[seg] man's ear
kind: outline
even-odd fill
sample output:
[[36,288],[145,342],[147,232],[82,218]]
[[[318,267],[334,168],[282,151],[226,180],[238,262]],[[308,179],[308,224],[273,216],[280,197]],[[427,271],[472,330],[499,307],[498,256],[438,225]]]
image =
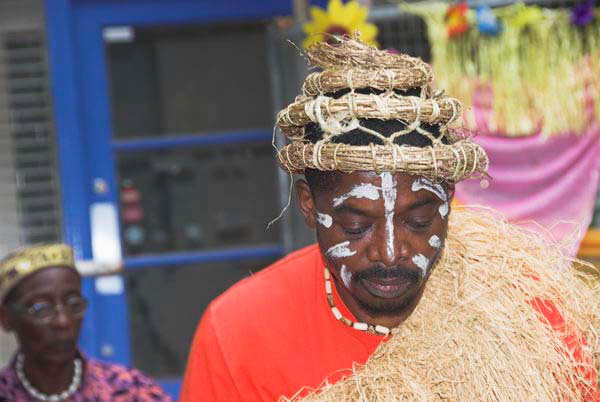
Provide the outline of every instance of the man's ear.
[[8,312],[8,307],[4,304],[0,304],[0,327],[4,329],[7,332],[11,332],[13,328],[12,324],[11,323],[11,318],[9,310]]
[[301,179],[296,182],[295,187],[296,189],[298,206],[301,212],[305,219],[306,224],[311,228],[316,228],[316,209],[314,200],[313,195],[308,184],[305,180]]

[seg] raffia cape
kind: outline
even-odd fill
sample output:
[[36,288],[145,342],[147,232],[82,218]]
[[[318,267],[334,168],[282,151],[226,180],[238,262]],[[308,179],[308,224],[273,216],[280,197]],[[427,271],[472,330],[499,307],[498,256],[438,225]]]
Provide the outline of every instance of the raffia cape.
[[[432,274],[421,302],[409,319],[397,328],[389,341],[383,343],[365,365],[354,367],[352,376],[333,385],[325,383],[307,396],[306,400],[333,401],[422,401],[441,400],[560,401],[586,400],[592,383],[589,373],[600,366],[600,286],[592,280],[597,271],[585,274],[573,267],[578,263],[563,255],[558,244],[550,245],[538,234],[519,228],[493,216],[490,211],[458,209],[452,213],[444,254]],[[531,305],[550,300],[564,319],[564,324],[551,326]],[[586,340],[576,360],[565,345],[564,336],[573,335]],[[304,389],[296,395],[307,395]]]

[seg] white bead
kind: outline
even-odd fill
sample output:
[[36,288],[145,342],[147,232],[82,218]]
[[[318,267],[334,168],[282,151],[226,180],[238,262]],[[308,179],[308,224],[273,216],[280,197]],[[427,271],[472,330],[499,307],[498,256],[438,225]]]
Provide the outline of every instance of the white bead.
[[376,325],[375,327],[375,331],[380,333],[384,335],[388,335],[390,331],[389,328],[380,325]]
[[340,320],[342,318],[342,314],[341,313],[337,307],[332,307],[331,309],[336,319]]
[[330,273],[328,269],[326,267],[324,271],[325,279],[328,280],[330,279]]
[[332,294],[332,288],[331,283],[328,279],[325,283],[325,287],[327,294]]
[[25,376],[23,369],[24,357],[21,353],[17,356],[16,369],[17,377],[27,392],[36,399],[46,402],[56,402],[68,399],[71,396],[77,391],[81,383],[82,364],[80,359],[75,359],[74,364],[75,368],[72,382],[68,389],[59,394],[48,395],[37,391]]
[[358,322],[353,324],[354,329],[359,330],[366,331],[368,328],[368,324],[364,323],[358,323]]

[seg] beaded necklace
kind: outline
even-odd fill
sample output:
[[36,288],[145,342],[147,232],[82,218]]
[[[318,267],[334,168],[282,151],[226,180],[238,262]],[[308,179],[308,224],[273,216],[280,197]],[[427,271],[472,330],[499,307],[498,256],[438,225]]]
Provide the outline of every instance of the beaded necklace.
[[74,374],[70,385],[66,390],[61,393],[48,395],[37,390],[26,377],[24,370],[24,355],[20,353],[17,357],[16,366],[16,370],[17,376],[23,386],[29,395],[41,401],[48,402],[55,402],[67,400],[69,398],[75,393],[81,384],[82,376],[82,363],[80,359],[74,359]]
[[343,316],[340,311],[335,305],[333,296],[331,279],[331,275],[329,270],[325,267],[324,271],[325,279],[325,288],[327,295],[327,300],[332,312],[336,319],[340,321],[344,324],[357,330],[377,335],[386,336],[390,334],[391,332],[390,328],[380,325],[372,325],[365,323],[355,322]]

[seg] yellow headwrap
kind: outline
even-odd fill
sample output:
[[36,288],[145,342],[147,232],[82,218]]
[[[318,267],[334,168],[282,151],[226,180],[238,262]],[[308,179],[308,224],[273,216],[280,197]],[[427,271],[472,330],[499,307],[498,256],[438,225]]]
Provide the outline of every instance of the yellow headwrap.
[[60,266],[76,269],[72,249],[68,245],[62,244],[46,244],[28,247],[17,251],[13,253],[0,262],[0,303],[2,303],[5,296],[25,278],[34,273],[44,268]]

